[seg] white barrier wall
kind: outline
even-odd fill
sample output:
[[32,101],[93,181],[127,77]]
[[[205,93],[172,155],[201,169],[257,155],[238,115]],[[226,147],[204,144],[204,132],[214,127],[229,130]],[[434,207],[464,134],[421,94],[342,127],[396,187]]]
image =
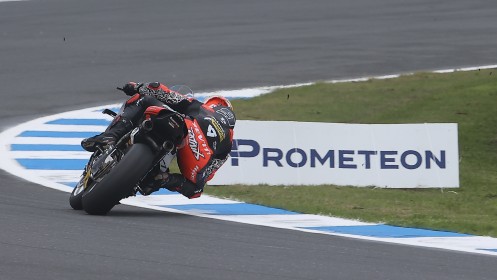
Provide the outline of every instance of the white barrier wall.
[[293,185],[312,185],[327,184],[361,186],[372,186],[394,188],[430,188],[459,187],[459,165],[457,124],[342,124],[328,123],[257,121],[245,121],[239,120],[235,129],[234,145],[231,156],[209,184],[214,185],[248,184]]

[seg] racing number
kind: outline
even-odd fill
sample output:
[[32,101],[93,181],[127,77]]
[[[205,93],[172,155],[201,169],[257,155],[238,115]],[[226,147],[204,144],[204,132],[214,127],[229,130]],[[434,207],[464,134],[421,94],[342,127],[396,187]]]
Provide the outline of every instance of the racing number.
[[207,136],[215,138],[216,136],[217,138],[217,134],[215,130],[212,126],[212,125],[209,124],[207,131]]

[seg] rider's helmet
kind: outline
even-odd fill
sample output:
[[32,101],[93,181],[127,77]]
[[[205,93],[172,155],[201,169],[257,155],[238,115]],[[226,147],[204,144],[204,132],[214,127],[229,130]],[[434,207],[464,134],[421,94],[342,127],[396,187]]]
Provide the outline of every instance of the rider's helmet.
[[222,96],[217,95],[209,97],[203,103],[209,107],[223,106],[228,107],[232,110],[233,110],[233,108],[229,100]]

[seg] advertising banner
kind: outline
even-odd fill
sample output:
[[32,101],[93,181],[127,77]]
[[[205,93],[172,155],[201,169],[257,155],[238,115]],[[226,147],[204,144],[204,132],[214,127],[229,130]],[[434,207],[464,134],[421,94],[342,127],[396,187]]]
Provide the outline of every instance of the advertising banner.
[[442,124],[431,123],[427,124],[351,124],[274,121],[247,121],[239,120],[235,129],[233,149],[227,162],[218,171],[210,185],[227,185],[238,184],[251,185],[258,184],[281,185],[320,185],[324,184],[394,188],[450,188],[459,187],[459,165],[457,124],[446,123]]

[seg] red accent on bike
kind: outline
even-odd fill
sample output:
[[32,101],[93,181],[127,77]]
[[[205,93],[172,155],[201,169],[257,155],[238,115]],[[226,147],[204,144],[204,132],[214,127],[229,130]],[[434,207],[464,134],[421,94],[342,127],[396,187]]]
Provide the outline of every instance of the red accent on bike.
[[126,101],[126,104],[130,104],[135,102],[136,101],[140,98],[140,94],[137,93],[135,94],[130,98]]
[[166,109],[167,108],[156,106],[151,106],[147,108],[145,112],[146,115],[158,115],[160,112],[161,111]]

